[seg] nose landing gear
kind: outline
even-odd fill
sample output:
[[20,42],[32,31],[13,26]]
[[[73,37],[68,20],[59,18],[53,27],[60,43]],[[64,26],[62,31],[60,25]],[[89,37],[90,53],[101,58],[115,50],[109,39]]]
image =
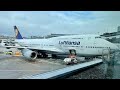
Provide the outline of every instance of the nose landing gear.
[[77,63],[76,54],[76,50],[69,50],[70,53],[69,58],[65,58],[64,61],[67,65],[70,64],[72,64]]

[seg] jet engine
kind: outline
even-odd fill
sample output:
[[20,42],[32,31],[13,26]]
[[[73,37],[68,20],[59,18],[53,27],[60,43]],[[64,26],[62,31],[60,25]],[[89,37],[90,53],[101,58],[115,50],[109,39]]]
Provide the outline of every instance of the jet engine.
[[23,49],[22,52],[23,56],[24,56],[29,59],[32,59],[33,60],[37,58],[37,52],[27,49]]

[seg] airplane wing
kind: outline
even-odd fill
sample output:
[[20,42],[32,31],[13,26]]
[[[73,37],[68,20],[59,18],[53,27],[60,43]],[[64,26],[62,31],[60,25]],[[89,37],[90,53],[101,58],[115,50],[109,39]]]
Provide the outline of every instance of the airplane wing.
[[62,50],[55,47],[50,47],[52,48],[48,47],[41,47],[43,48],[39,47],[28,47],[27,49],[33,50],[37,50],[45,52],[57,52],[62,53],[63,51]]
[[25,49],[35,50],[42,51],[53,52],[57,52],[62,53],[63,51],[62,50],[55,47],[28,47],[16,46],[3,46],[1,47],[8,48],[16,48],[20,50]]
[[2,46],[0,47],[7,48],[14,48],[21,49],[25,49],[27,47],[15,46]]

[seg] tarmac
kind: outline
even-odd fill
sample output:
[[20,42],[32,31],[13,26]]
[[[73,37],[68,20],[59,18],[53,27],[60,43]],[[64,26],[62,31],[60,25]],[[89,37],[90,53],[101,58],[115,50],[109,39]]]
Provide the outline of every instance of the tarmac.
[[22,56],[16,57],[17,56],[5,55],[0,55],[0,79],[16,79],[24,76],[38,74],[38,73],[42,73],[58,69],[66,67],[66,65],[62,64],[55,62],[57,63],[53,62],[49,62],[49,60],[39,59],[38,58],[35,62],[31,62],[26,59]]
[[[8,49],[0,48],[0,79],[17,79],[22,77],[29,76],[37,74],[39,74],[55,70],[60,69],[68,66],[63,63],[63,59],[50,59],[52,58],[46,59],[36,59],[35,63],[28,60],[22,56],[18,56],[6,55],[3,53],[1,52],[12,51],[10,50],[14,51],[18,51],[15,49]],[[104,63],[98,66],[96,66],[92,68],[79,73],[75,75],[71,76],[65,79],[120,79],[120,62],[119,57],[120,59],[120,54],[119,52],[117,56],[115,56],[115,64],[112,66],[110,66],[106,63]],[[81,61],[78,63],[82,63],[86,61]]]

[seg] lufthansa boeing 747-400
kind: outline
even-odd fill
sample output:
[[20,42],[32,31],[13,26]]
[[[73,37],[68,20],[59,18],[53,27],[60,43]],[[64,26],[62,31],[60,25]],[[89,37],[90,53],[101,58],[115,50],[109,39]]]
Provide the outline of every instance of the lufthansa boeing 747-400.
[[[88,57],[95,56],[100,56],[104,54],[112,53],[115,50],[119,48],[114,44],[104,39],[103,39],[98,35],[71,35],[55,37],[50,38],[46,39],[23,39],[23,38],[18,29],[15,25],[14,28],[16,37],[15,42],[20,45],[18,46],[4,46],[7,48],[15,48],[20,49],[24,57],[28,58],[32,60],[35,60],[38,56],[47,57],[49,53],[50,54],[53,56],[60,55],[58,54],[69,55],[72,49],[73,50],[74,50],[76,54],[76,55],[81,56],[87,57],[90,56]],[[111,52],[108,51],[110,50]]]

